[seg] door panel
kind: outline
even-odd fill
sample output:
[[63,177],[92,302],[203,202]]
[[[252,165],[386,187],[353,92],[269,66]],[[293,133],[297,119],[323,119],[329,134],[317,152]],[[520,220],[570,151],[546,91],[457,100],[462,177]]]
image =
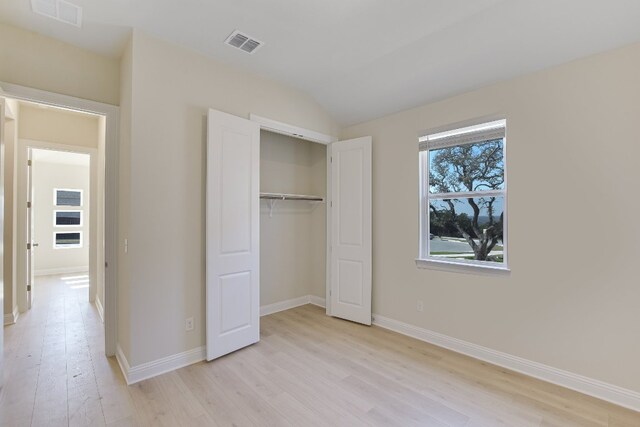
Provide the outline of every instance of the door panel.
[[346,141],[342,141],[331,144],[331,189],[332,193],[330,254],[331,272],[331,315],[369,325],[371,324],[371,293],[372,289],[371,274],[371,136]]
[[251,121],[210,109],[208,114],[206,216],[206,314],[207,360],[211,360],[259,341],[259,175],[259,125]]

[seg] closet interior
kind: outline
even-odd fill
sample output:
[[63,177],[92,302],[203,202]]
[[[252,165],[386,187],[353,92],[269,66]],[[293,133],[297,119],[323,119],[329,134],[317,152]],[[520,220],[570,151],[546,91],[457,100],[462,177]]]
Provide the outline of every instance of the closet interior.
[[326,292],[326,281],[327,207],[326,203],[327,187],[327,146],[322,144],[268,131],[260,130],[260,306],[267,312],[271,311],[269,306],[312,295],[324,299]]

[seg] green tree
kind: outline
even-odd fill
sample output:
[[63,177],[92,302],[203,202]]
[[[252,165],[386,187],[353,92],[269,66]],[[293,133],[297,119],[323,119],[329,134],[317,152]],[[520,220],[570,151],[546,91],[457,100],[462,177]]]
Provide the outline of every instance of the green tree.
[[[501,189],[504,181],[503,141],[501,139],[475,144],[468,144],[435,150],[430,162],[429,183],[432,191],[437,193],[460,192],[470,192]],[[448,235],[458,235],[464,238],[474,251],[474,259],[479,260],[488,260],[490,252],[502,238],[503,230],[503,212],[496,218],[495,211],[496,197],[480,197],[461,199],[444,199],[442,207],[430,202],[431,226],[443,234],[449,233],[455,230],[456,232]],[[472,219],[465,213],[456,213],[456,204],[468,202],[473,214]],[[487,217],[482,224],[479,223],[482,210],[486,211]]]

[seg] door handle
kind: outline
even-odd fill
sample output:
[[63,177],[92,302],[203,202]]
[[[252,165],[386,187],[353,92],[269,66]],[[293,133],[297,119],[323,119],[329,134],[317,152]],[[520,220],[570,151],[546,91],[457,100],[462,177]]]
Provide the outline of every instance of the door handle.
[[33,247],[37,247],[40,245],[37,243],[33,243]]

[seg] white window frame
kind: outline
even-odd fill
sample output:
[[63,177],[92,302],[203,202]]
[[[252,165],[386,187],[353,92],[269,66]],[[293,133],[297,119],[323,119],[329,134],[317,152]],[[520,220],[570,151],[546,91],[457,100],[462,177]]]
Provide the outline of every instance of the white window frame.
[[[428,132],[419,137],[419,177],[420,181],[419,202],[420,227],[419,246],[419,255],[416,261],[416,265],[421,268],[432,268],[441,270],[478,271],[509,271],[508,256],[508,210],[507,196],[508,192],[507,177],[507,148],[506,118],[481,121],[470,126],[466,125],[451,126],[447,129],[434,132]],[[430,256],[430,213],[429,204],[430,200],[455,199],[465,199],[471,197],[503,197],[503,263],[484,261]],[[429,189],[430,151],[438,149],[482,142],[500,138],[503,140],[504,189],[472,192],[430,193]]]
[[[54,188],[53,191],[53,205],[56,207],[68,208],[74,210],[78,210],[75,208],[79,208],[83,207],[84,199],[83,190],[81,189],[59,188]],[[64,205],[58,205],[57,202],[57,192],[59,191],[68,191],[79,192],[80,194],[80,205],[76,206]]]
[[[58,249],[77,249],[83,247],[83,232],[80,230],[66,230],[62,231],[55,231],[53,234],[53,248],[57,250]],[[58,245],[56,237],[58,234],[66,234],[69,233],[79,233],[80,239],[79,244],[67,245]]]
[[[64,228],[83,227],[83,221],[84,219],[83,210],[79,209],[75,209],[63,210],[58,209],[53,211],[53,226],[57,228]],[[57,224],[57,212],[61,212],[70,213],[76,212],[80,213],[80,223],[78,224]]]

